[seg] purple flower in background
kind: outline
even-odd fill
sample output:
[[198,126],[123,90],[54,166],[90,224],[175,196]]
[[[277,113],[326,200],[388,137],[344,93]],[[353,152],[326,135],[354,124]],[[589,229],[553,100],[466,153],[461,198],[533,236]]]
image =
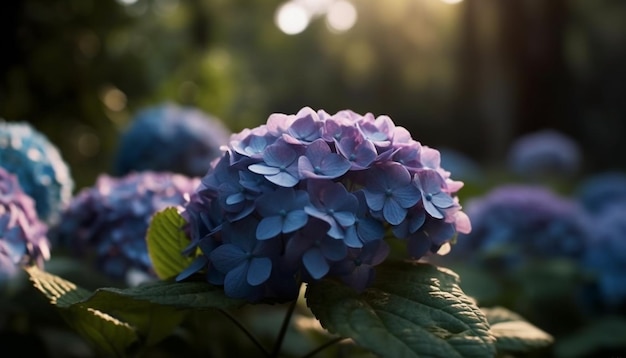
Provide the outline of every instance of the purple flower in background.
[[[103,174],[99,176],[95,185],[81,190],[63,213],[62,219],[51,235],[54,242],[69,249],[79,257],[85,257],[89,253],[95,255],[95,267],[108,277],[121,280],[126,279],[133,270],[154,278],[145,238],[152,214],[171,206],[181,207],[189,200],[189,196],[199,184],[199,179],[189,178],[180,174],[149,172],[132,173],[120,178],[110,176]],[[195,230],[200,230],[203,234],[215,228],[202,229],[198,222],[194,221]],[[208,220],[211,211],[198,213],[200,220]]]
[[39,132],[27,122],[7,122],[0,118],[0,167],[13,174],[17,177],[21,189],[34,200],[38,217],[49,224],[55,224],[61,212],[71,199],[74,183],[68,166],[61,156],[60,151],[45,135]]
[[599,216],[603,215],[605,209],[610,208],[614,205],[625,206],[622,204],[626,203],[626,173],[618,171],[606,171],[608,172],[597,173],[585,178],[579,185],[576,191],[575,195],[577,199],[590,214]]
[[605,312],[622,313],[626,312],[626,277],[624,273],[626,269],[626,202],[606,208],[604,215],[594,218],[594,228],[582,261],[582,265],[592,278],[595,285],[590,288],[591,295],[595,297],[594,301],[598,304],[598,309]]
[[48,227],[38,218],[33,199],[23,192],[16,176],[0,168],[0,287],[12,278],[23,265],[36,265],[43,269],[44,262],[50,258],[50,244],[46,236]]
[[407,130],[395,125],[388,116],[361,115],[347,109],[333,115],[306,107],[294,115],[276,113],[269,116],[266,124],[234,134],[222,158],[214,162],[182,213],[186,221],[190,244],[183,254],[193,257],[192,264],[180,273],[177,279],[183,280],[197,273],[203,275],[209,283],[224,285],[227,295],[251,300],[291,300],[297,297],[299,284],[335,276],[360,292],[370,284],[374,276],[374,267],[387,257],[389,250],[385,237],[393,234],[407,242],[410,257],[434,254],[458,233],[469,233],[470,225],[455,195],[463,183],[451,180],[449,172],[440,167],[438,152],[413,140]]
[[480,197],[475,197],[467,203],[467,213],[472,223],[472,232],[466,235],[459,235],[457,242],[448,258],[453,259],[459,258],[464,259],[471,258],[485,264],[494,264],[498,267],[508,269],[522,266],[534,259],[558,257],[577,261],[585,251],[585,247],[590,233],[589,218],[576,201],[558,195],[547,187],[509,184],[498,187]]
[[552,176],[563,177],[570,177],[578,173],[581,169],[582,155],[579,145],[573,139],[562,133],[551,129],[546,129],[539,131],[526,134],[516,139],[512,144],[509,150],[507,161],[507,165],[512,172],[524,177],[532,179],[544,178]]
[[114,174],[122,176],[134,171],[149,171],[177,173],[192,177],[205,175],[212,161],[222,155],[220,147],[228,143],[230,132],[219,119],[204,112],[197,108],[181,106],[173,103],[166,103],[142,109],[137,112],[129,125],[122,134],[114,160]]

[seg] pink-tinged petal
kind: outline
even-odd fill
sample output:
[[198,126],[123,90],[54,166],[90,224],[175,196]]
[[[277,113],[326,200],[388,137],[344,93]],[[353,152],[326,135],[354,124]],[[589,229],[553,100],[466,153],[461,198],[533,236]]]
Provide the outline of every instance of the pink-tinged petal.
[[471,226],[471,222],[467,214],[461,211],[458,211],[455,215],[455,217],[454,224],[457,232],[464,234],[468,234],[470,233],[472,228]]
[[441,161],[440,152],[434,149],[427,146],[422,146],[420,154],[421,154],[420,159],[421,162],[424,167],[432,169],[436,169],[440,167]]
[[262,257],[260,258],[253,258],[250,262],[247,274],[247,283],[253,286],[257,286],[263,283],[269,279],[272,269],[272,263],[270,259],[266,257]]

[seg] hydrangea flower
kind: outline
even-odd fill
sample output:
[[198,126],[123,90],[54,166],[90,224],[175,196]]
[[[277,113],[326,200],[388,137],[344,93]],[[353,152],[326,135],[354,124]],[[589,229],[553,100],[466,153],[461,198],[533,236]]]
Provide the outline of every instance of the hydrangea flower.
[[34,199],[37,213],[40,219],[50,224],[56,223],[61,210],[70,202],[74,186],[74,182],[70,175],[70,170],[56,146],[50,142],[46,136],[35,129],[28,122],[8,122],[0,119],[0,167],[17,176],[20,186],[25,193]]
[[626,312],[626,278],[624,274],[626,270],[626,202],[619,205],[614,205],[607,209],[603,215],[598,217],[594,224],[593,234],[589,241],[588,247],[582,260],[583,266],[593,277],[594,287],[590,290],[595,302],[601,310],[612,312]]
[[114,174],[119,175],[124,175],[134,171],[146,171],[173,172],[192,177],[199,177],[205,175],[210,166],[211,161],[221,156],[220,147],[228,142],[230,132],[218,119],[192,107],[185,107],[170,103],[165,103],[140,110],[134,117],[129,127],[122,133],[114,163]]
[[200,272],[211,284],[223,284],[227,295],[254,301],[266,299],[290,300],[297,297],[299,284],[334,276],[357,290],[363,291],[374,279],[376,266],[383,262],[389,254],[387,239],[394,236],[419,249],[409,249],[407,256],[416,259],[435,253],[458,233],[470,233],[470,224],[455,195],[464,184],[451,179],[449,172],[441,168],[438,152],[413,140],[407,130],[394,124],[388,116],[362,115],[349,110],[340,111],[333,115],[306,107],[295,114],[272,114],[265,124],[233,135],[224,155],[215,162],[183,211],[190,243],[184,253],[195,258],[190,266],[178,275],[178,281]]
[[560,132],[549,129],[543,130],[523,135],[516,139],[512,144],[509,150],[507,163],[511,171],[521,176],[532,179],[538,179],[552,176],[565,177],[571,177],[580,171],[582,162],[582,154],[579,145],[571,138]]
[[41,269],[50,256],[50,244],[46,236],[47,232],[47,225],[38,218],[33,199],[22,191],[16,176],[0,168],[0,286],[11,279],[22,265],[38,265]]
[[108,277],[118,280],[128,280],[133,273],[143,274],[148,278],[155,277],[147,250],[145,238],[152,214],[171,206],[184,206],[190,195],[199,184],[199,179],[171,173],[146,171],[128,174],[122,177],[114,177],[104,174],[99,176],[94,186],[82,189],[73,199],[68,207],[63,213],[61,223],[52,230],[51,237],[56,244],[67,248],[79,257],[84,257],[88,254],[95,257],[95,267]]
[[585,178],[579,185],[575,194],[576,197],[590,214],[595,215],[602,216],[605,210],[616,204],[623,206],[622,204],[626,203],[626,173],[618,171],[606,171],[608,172],[597,173]]
[[535,258],[567,258],[578,261],[584,252],[589,235],[589,220],[584,211],[576,201],[558,195],[547,187],[516,184],[506,184],[493,189],[482,196],[473,198],[467,202],[466,211],[472,223],[472,230],[470,234],[460,235],[451,253],[446,259],[465,259],[472,257],[484,264],[494,264],[501,269],[513,269],[529,262]]

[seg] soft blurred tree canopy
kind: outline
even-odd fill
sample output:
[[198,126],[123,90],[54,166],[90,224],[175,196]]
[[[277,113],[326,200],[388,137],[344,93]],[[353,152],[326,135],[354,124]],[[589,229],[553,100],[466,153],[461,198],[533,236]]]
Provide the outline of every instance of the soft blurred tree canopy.
[[[544,128],[555,128],[573,136],[583,145],[590,170],[626,167],[626,144],[620,139],[626,132],[626,101],[622,100],[626,78],[623,62],[626,56],[626,3],[613,1],[555,0],[465,0],[455,4],[441,0],[352,1],[358,19],[348,31],[331,30],[322,11],[312,18],[303,32],[285,35],[274,23],[276,11],[285,1],[247,0],[25,0],[3,2],[0,17],[3,28],[0,62],[0,118],[28,121],[51,138],[72,168],[78,188],[92,184],[98,173],[109,172],[118,136],[138,109],[167,100],[194,106],[222,119],[233,132],[260,124],[273,112],[294,113],[304,105],[333,112],[344,109],[390,115],[395,122],[408,128],[424,145],[451,147],[485,163],[499,163],[508,144],[520,134]],[[315,2],[291,0],[301,6]],[[328,6],[338,1],[317,1]]]

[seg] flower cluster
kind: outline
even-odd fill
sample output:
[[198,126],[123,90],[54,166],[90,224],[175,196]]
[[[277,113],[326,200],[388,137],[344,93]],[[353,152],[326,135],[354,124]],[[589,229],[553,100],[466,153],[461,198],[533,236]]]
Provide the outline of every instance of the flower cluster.
[[47,230],[47,225],[40,221],[36,213],[35,204],[31,197],[23,192],[16,177],[0,167],[0,286],[15,274],[19,266],[33,264],[43,267],[44,261],[49,259],[50,253],[50,245],[46,236]]
[[509,150],[508,165],[513,172],[524,177],[532,179],[539,179],[552,176],[559,176],[570,177],[576,174],[580,171],[582,163],[582,154],[579,145],[574,140],[562,133],[554,130],[547,129],[527,134],[516,139]]
[[606,209],[610,209],[613,205],[620,205],[623,207],[626,202],[626,173],[618,171],[608,171],[590,175],[578,185],[575,195],[587,211],[592,215],[602,216]]
[[340,111],[333,115],[306,107],[294,115],[274,113],[262,126],[233,135],[225,153],[202,179],[202,183],[183,212],[191,242],[184,253],[195,257],[193,263],[176,278],[182,280],[197,272],[203,273],[210,284],[223,285],[227,296],[257,301],[266,298],[291,299],[297,295],[299,284],[330,276],[338,278],[358,290],[366,289],[374,277],[373,267],[384,261],[390,250],[384,239],[390,235],[406,240],[409,256],[418,258],[437,251],[459,232],[470,232],[470,223],[454,195],[464,184],[450,179],[450,173],[441,168],[439,152],[414,140],[406,129],[395,125],[388,116],[361,115],[349,110]]
[[61,156],[56,146],[51,143],[46,136],[36,130],[29,124],[25,122],[7,122],[0,119],[0,167],[16,175],[23,191],[35,200],[37,215],[42,220],[53,223],[57,220],[60,212],[70,201],[74,187],[74,183],[71,177],[69,168]]
[[169,103],[146,108],[138,112],[128,128],[121,136],[118,150],[115,158],[114,171],[116,175],[124,175],[134,171],[143,171],[147,170],[165,172],[173,172],[193,177],[197,177],[205,175],[212,161],[221,155],[220,147],[228,142],[230,131],[217,119],[197,109],[190,107],[184,107]]
[[512,269],[525,264],[534,258],[554,258],[558,257],[578,260],[584,252],[589,235],[589,221],[587,215],[577,202],[558,195],[546,187],[525,185],[507,184],[493,189],[484,195],[467,201],[466,211],[472,222],[473,230],[469,235],[460,235],[454,249],[447,259],[454,260],[458,258],[465,260],[469,257],[490,265],[494,264],[500,269]]
[[593,279],[594,284],[588,292],[593,298],[594,305],[601,310],[605,311],[626,313],[626,278],[624,274],[626,270],[626,201],[618,205],[613,205],[605,210],[603,214],[595,219],[594,232],[582,261],[583,268],[588,271]]
[[183,206],[190,195],[199,184],[199,180],[172,173],[146,171],[129,174],[119,178],[101,174],[93,187],[83,189],[74,197],[69,206],[63,213],[61,223],[51,230],[50,238],[60,247],[66,247],[79,257],[94,256],[97,269],[112,279],[130,279],[133,272],[155,277],[147,250],[145,238],[150,221],[153,214],[169,206]]

